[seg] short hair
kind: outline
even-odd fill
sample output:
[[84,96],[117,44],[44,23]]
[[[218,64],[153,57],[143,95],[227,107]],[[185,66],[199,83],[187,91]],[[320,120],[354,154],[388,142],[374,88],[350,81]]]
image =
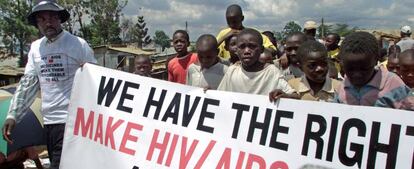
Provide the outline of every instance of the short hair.
[[298,32],[293,32],[287,35],[289,36],[286,37],[286,41],[294,36],[299,36],[300,39],[304,42],[308,40],[307,36],[302,32],[296,31]]
[[341,58],[343,58],[345,54],[363,54],[371,56],[375,56],[375,59],[378,60],[380,55],[379,52],[380,50],[378,42],[376,38],[371,34],[367,32],[355,32],[346,36],[344,40],[341,45],[339,56]]
[[312,52],[317,52],[322,54],[324,58],[325,57],[328,58],[327,51],[326,47],[322,44],[316,41],[307,41],[303,43],[302,43],[298,49],[297,55],[298,59],[302,64],[303,62],[303,60]]
[[341,39],[341,38],[339,34],[335,33],[328,33],[326,36],[326,37],[331,35],[334,36],[338,43]]
[[135,60],[142,59],[146,59],[144,60],[148,61],[151,65],[153,61],[150,57],[142,55],[137,55],[135,58]]
[[263,38],[261,34],[261,33],[254,29],[249,28],[245,28],[247,29],[244,29],[241,31],[237,37],[238,39],[242,36],[247,34],[252,35],[258,38],[259,46],[263,46]]
[[218,47],[218,43],[217,40],[214,35],[208,34],[204,34],[200,36],[197,40],[196,45],[198,49],[198,45],[199,46],[201,42],[206,41],[212,43],[213,47],[213,48],[217,48]]
[[173,36],[179,33],[183,34],[184,35],[186,40],[189,42],[189,35],[187,31],[183,30],[176,30],[173,35]]
[[237,4],[233,4],[229,6],[228,6],[226,10],[226,15],[229,15],[231,13],[237,14],[238,15],[243,16],[243,12],[241,6]]

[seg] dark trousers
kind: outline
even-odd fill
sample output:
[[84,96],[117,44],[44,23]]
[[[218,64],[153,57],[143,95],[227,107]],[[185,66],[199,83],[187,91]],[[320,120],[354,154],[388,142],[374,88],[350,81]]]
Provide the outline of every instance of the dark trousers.
[[49,157],[51,165],[50,164],[50,169],[59,169],[60,162],[62,150],[64,134],[65,126],[65,124],[53,124],[49,125],[44,125],[46,140],[48,152]]

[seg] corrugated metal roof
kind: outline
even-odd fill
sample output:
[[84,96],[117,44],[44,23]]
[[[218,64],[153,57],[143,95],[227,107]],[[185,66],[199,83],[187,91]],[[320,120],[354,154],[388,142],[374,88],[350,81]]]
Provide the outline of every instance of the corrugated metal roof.
[[17,68],[10,66],[1,66],[0,69],[0,75],[15,76],[19,76],[24,74],[24,68]]

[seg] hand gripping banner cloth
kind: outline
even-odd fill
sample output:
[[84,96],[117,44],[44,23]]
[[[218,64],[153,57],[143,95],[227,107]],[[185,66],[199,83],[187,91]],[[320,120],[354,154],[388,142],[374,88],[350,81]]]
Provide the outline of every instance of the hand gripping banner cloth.
[[195,168],[212,169],[279,169],[328,168],[366,168],[407,169],[413,167],[414,137],[414,112],[382,108],[343,105],[339,104],[282,99],[275,103],[269,102],[268,97],[264,96],[208,90],[205,94],[202,89],[149,78],[88,64],[77,72],[73,88],[66,127],[61,164],[61,169],[152,169],[157,168],[191,169]]

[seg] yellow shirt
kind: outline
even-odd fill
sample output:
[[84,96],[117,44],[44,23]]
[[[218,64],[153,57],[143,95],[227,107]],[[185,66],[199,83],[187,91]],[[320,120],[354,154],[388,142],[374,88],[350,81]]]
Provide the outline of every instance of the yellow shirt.
[[335,66],[336,70],[337,68],[338,74],[341,70],[339,62],[339,53],[340,51],[338,47],[337,49],[336,49],[332,51],[328,51],[328,57],[332,60],[334,61]]
[[334,97],[335,89],[339,86],[341,82],[330,78],[327,78],[324,85],[321,90],[316,93],[314,93],[311,89],[308,81],[305,76],[302,76],[302,77],[289,80],[288,82],[291,87],[293,88],[300,94],[301,100],[320,101],[330,102],[333,101]]
[[[221,58],[226,59],[226,60],[230,58],[230,54],[224,47],[225,45],[224,40],[222,44],[220,44],[219,49],[220,50],[219,55]],[[266,48],[270,48],[276,50],[276,48],[273,44],[268,37],[262,34],[261,33],[263,40],[263,46]],[[221,39],[223,37],[232,30],[230,29],[232,28],[228,28],[221,30],[217,36],[216,37],[217,40]]]

